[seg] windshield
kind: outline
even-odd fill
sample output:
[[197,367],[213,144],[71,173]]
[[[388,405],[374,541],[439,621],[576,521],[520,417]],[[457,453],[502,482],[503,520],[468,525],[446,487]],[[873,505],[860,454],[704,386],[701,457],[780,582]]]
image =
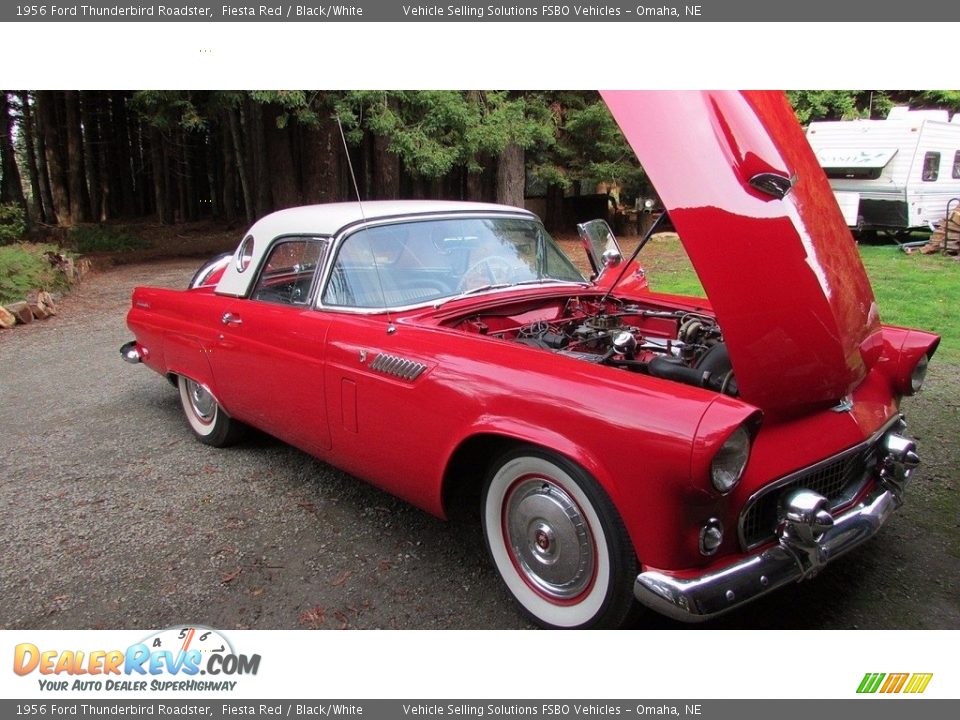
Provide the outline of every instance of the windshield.
[[342,243],[322,298],[324,305],[363,308],[392,308],[408,306],[517,285],[560,282],[584,283],[585,279],[539,223],[532,219],[501,217],[488,218],[450,218],[391,224],[362,229],[346,238]]

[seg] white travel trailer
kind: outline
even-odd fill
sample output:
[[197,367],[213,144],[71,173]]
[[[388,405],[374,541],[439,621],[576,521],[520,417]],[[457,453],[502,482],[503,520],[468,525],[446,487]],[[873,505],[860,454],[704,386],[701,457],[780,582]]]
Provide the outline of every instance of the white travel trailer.
[[911,110],[905,107],[894,107],[885,120],[826,121],[810,123],[807,133],[808,139],[828,177],[848,225],[859,229],[876,228],[895,234],[913,228],[925,228],[946,216],[949,203],[951,211],[957,206],[960,198],[960,113],[955,114],[951,122],[946,110]]

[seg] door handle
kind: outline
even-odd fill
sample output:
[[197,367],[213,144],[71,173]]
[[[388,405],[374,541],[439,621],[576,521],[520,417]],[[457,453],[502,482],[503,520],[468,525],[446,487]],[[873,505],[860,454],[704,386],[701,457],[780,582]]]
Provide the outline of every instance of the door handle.
[[225,312],[222,316],[221,320],[224,325],[242,325],[242,320],[239,315],[234,314],[230,312]]

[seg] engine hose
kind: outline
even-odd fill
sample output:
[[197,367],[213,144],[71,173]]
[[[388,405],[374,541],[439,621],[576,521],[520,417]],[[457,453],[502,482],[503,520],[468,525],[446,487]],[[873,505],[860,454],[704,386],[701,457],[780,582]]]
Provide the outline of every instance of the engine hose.
[[699,387],[709,387],[711,372],[700,369],[690,368],[673,358],[661,357],[655,357],[649,363],[648,367],[650,375]]

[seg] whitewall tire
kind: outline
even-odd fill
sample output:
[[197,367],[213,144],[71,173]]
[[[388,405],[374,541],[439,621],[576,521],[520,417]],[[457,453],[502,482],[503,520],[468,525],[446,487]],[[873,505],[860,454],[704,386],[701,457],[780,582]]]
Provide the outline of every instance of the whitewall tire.
[[638,562],[622,522],[602,488],[587,472],[570,461],[532,446],[510,451],[494,464],[485,484],[482,503],[482,519],[485,538],[492,559],[507,588],[528,616],[542,626],[557,628],[601,628],[620,627],[634,610],[633,588]]
[[201,442],[216,447],[225,447],[236,443],[242,436],[245,426],[229,417],[206,387],[200,383],[181,375],[178,379],[178,386],[181,405],[189,426],[195,435]]

